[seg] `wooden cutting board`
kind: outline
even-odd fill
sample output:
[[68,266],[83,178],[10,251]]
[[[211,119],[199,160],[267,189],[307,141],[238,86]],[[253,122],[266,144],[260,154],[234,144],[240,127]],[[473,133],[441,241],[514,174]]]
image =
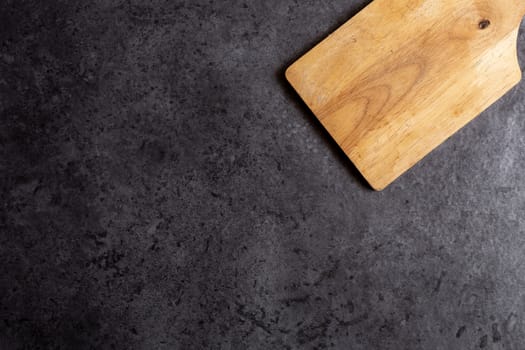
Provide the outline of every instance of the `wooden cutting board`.
[[520,22],[525,13],[525,0],[375,0],[362,11],[288,68],[285,74],[288,80],[324,126],[374,189],[381,190],[493,103],[521,80],[521,72],[517,59],[516,43]]

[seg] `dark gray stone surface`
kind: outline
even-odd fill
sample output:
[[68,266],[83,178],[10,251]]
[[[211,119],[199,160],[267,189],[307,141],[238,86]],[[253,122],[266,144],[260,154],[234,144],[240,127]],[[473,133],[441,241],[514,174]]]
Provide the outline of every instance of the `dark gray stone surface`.
[[[286,66],[364,6],[368,1],[162,1],[7,1],[0,1],[0,159],[2,208],[0,212],[0,349],[524,349],[525,339],[525,141],[525,84],[520,85],[382,193],[371,192],[282,77]],[[525,37],[522,32],[519,43],[522,66],[525,58]]]

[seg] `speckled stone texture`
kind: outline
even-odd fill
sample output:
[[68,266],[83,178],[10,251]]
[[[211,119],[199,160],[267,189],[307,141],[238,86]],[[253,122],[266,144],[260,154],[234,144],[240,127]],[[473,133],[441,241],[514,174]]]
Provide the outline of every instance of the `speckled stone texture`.
[[[372,192],[285,81],[284,68],[363,7],[368,1],[269,0],[265,1],[143,0],[45,1],[4,0],[0,2],[0,196],[0,349],[17,349],[525,349],[525,82],[520,85],[382,193]],[[520,60],[525,67],[525,34],[519,35]]]

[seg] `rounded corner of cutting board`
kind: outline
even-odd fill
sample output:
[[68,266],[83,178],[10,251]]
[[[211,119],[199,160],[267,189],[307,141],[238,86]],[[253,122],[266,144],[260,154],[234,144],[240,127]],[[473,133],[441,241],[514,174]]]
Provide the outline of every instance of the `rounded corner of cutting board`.
[[302,96],[303,91],[301,81],[301,71],[299,67],[298,66],[298,62],[296,62],[287,67],[284,73],[285,78],[288,82],[294,89],[300,97],[304,100],[303,95]]
[[367,180],[368,183],[371,188],[376,192],[381,192],[389,185],[387,184],[383,184],[379,185]]
[[294,68],[295,64],[289,65],[286,69],[284,74],[286,79],[289,83],[293,85],[294,77]]
[[365,169],[361,167],[347,154],[349,160],[354,166],[368,184],[373,191],[380,192],[390,185],[395,179],[385,180],[385,178],[380,178],[375,177],[368,173]]

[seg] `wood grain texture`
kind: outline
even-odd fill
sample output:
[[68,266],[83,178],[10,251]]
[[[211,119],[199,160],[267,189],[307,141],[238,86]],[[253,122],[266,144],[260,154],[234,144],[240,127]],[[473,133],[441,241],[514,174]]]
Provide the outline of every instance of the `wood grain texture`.
[[374,189],[381,190],[493,103],[521,80],[521,71],[517,60],[516,43],[520,21],[525,13],[525,0],[375,0],[362,11],[293,64],[286,72],[288,80]]

